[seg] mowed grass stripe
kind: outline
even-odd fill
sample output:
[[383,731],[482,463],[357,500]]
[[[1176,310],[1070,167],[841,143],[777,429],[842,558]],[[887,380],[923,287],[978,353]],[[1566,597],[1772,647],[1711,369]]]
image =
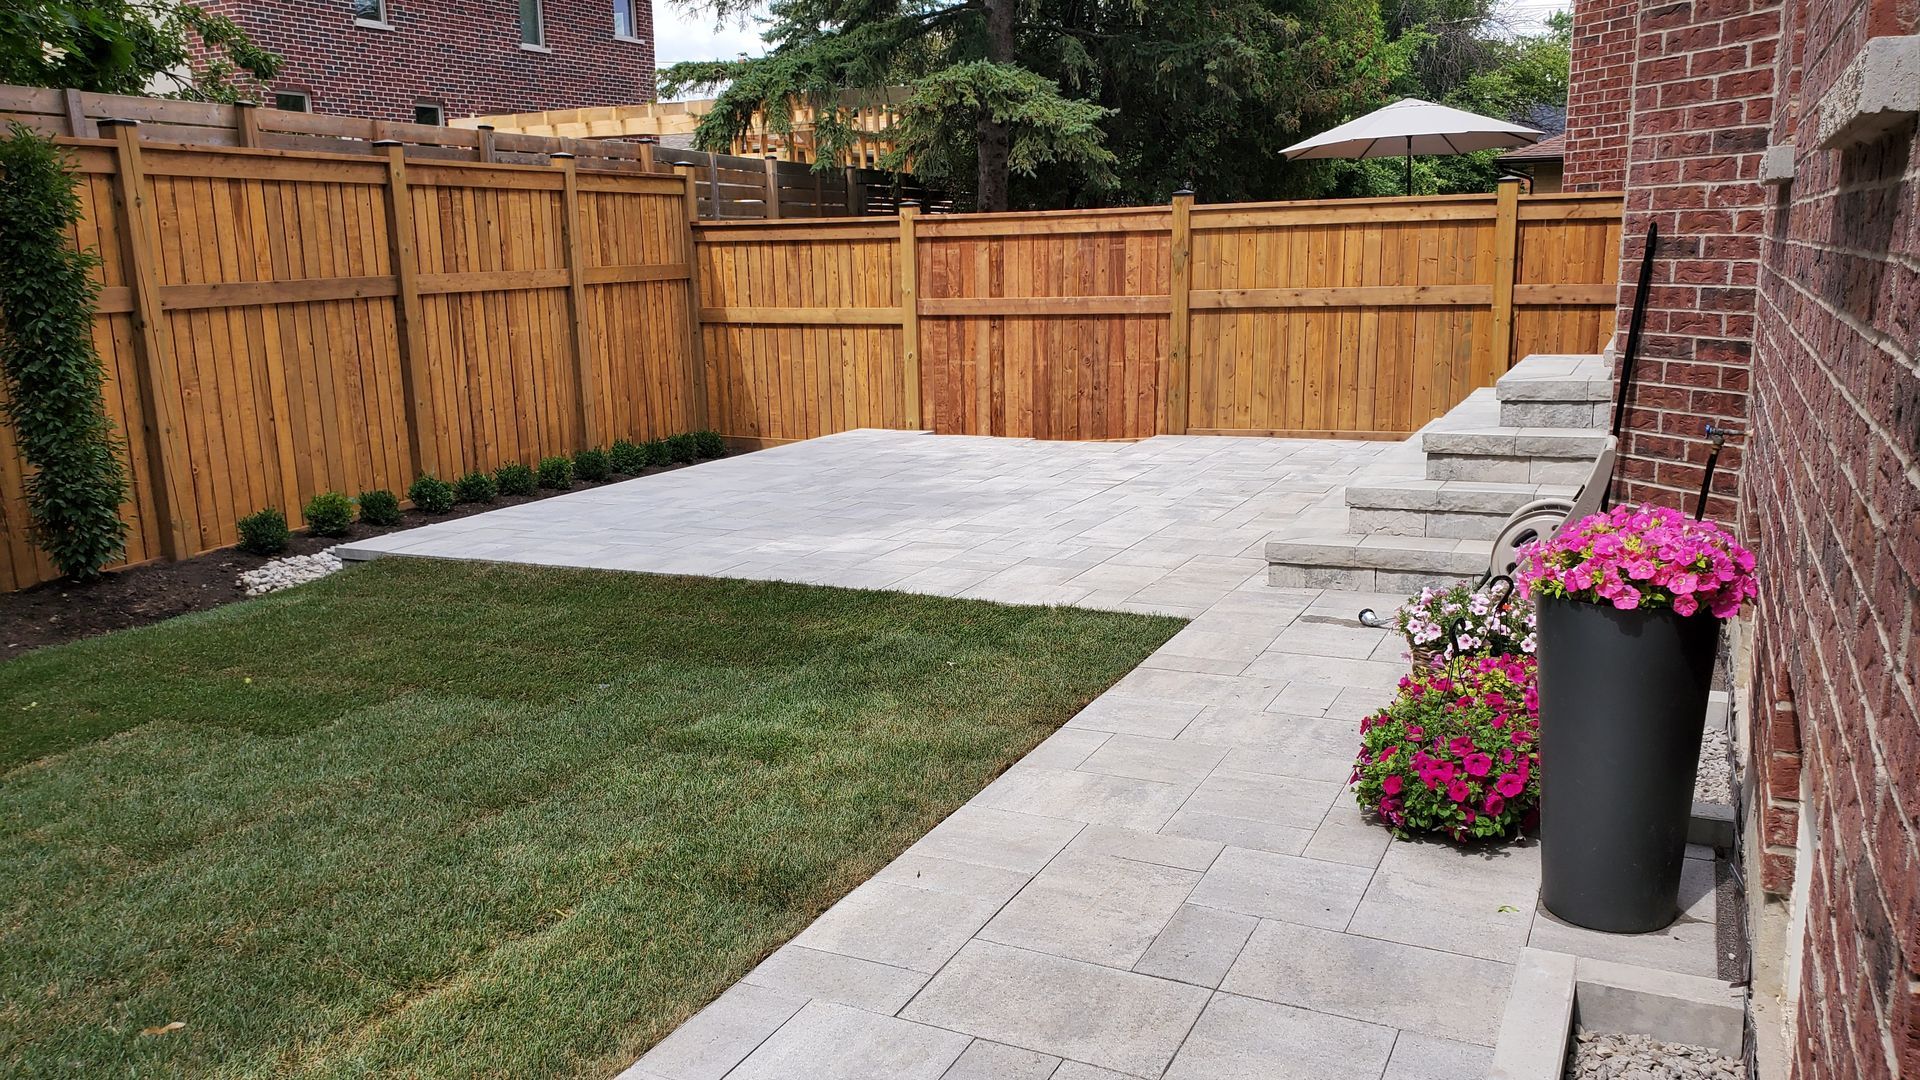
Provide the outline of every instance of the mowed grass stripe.
[[[638,1055],[966,799],[1179,629],[1179,620],[778,584],[386,559],[280,595],[23,656],[0,672],[0,1058],[11,1075],[605,1077]],[[178,1019],[187,1027],[163,1036],[139,1033]]]

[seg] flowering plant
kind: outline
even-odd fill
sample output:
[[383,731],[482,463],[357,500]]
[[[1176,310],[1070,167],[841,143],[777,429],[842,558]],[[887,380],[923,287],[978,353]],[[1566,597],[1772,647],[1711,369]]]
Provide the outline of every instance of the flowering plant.
[[1536,594],[1598,604],[1605,601],[1620,609],[1671,607],[1678,615],[1689,616],[1704,608],[1722,620],[1737,615],[1743,602],[1757,596],[1754,555],[1715,523],[1691,520],[1677,510],[1656,506],[1620,507],[1584,518],[1551,538],[1522,548],[1515,575],[1524,596]]
[[1417,652],[1429,652],[1440,658],[1452,658],[1456,639],[1462,652],[1471,655],[1535,651],[1535,616],[1531,605],[1519,603],[1511,595],[1488,589],[1475,590],[1462,583],[1450,589],[1424,588],[1395,612],[1395,626]]
[[1539,797],[1538,698],[1535,685],[1536,659],[1529,655],[1493,655],[1420,670],[1400,680],[1398,696],[1387,708],[1361,720],[1362,744],[1351,778],[1360,804],[1382,816],[1399,835],[1440,831],[1456,840],[1512,836],[1531,823]]

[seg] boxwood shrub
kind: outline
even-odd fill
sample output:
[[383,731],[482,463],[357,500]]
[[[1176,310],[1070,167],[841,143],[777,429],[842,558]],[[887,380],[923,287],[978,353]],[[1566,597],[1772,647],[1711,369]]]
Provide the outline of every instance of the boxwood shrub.
[[497,485],[493,476],[485,472],[473,471],[463,476],[455,485],[455,498],[462,503],[492,503],[497,495]]
[[273,555],[285,550],[290,542],[291,534],[286,518],[280,510],[270,507],[240,518],[237,523],[240,549],[257,555]]
[[349,530],[353,517],[353,504],[344,493],[329,491],[316,494],[306,505],[303,512],[308,528],[316,535],[330,537],[345,536]]
[[608,456],[611,468],[616,473],[629,476],[639,475],[647,465],[647,456],[644,448],[625,439],[614,442]]
[[360,520],[366,524],[376,526],[390,526],[399,524],[401,520],[401,512],[398,498],[391,491],[384,489],[361,492],[358,500]]
[[510,496],[523,496],[532,494],[536,490],[537,482],[533,469],[522,463],[515,462],[503,465],[495,472],[495,480],[498,494]]
[[669,437],[667,441],[667,448],[670,460],[675,464],[684,464],[694,462],[698,456],[698,443],[692,434],[683,433]]
[[452,510],[456,500],[454,486],[427,473],[416,479],[409,488],[408,494],[416,509],[432,514],[442,514]]
[[587,448],[577,452],[573,459],[573,475],[577,480],[587,483],[598,483],[606,481],[612,473],[611,465],[608,453],[604,450],[596,448]]
[[725,456],[727,452],[726,444],[718,432],[710,430],[703,430],[693,433],[697,455],[702,459],[717,459]]
[[554,456],[542,459],[538,467],[538,484],[541,488],[565,490],[571,487],[573,482],[573,462],[567,457]]
[[646,458],[646,464],[651,467],[663,467],[672,463],[672,456],[666,440],[656,439],[646,443],[643,448]]

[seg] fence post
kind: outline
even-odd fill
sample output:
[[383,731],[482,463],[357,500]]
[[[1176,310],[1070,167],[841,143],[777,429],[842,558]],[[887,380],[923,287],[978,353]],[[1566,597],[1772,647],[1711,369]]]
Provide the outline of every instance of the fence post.
[[480,124],[475,126],[479,136],[479,144],[477,152],[477,160],[484,164],[494,163],[496,159],[496,140],[495,129],[493,125]]
[[566,152],[550,154],[551,163],[562,170],[562,243],[568,278],[567,307],[576,382],[576,415],[577,433],[583,448],[600,448],[604,442],[595,422],[597,393],[595,363],[586,331],[585,269],[580,247],[578,176],[574,154]]
[[845,170],[847,189],[847,211],[849,216],[862,216],[866,214],[866,204],[864,184],[860,176],[860,170],[854,166],[847,166]]
[[685,352],[689,371],[691,419],[695,427],[703,429],[711,427],[707,399],[707,373],[704,355],[704,344],[700,318],[699,268],[695,227],[698,221],[698,182],[692,165],[675,166],[685,185],[687,296],[685,327]]
[[1191,267],[1191,238],[1190,215],[1195,193],[1186,187],[1173,192],[1171,203],[1169,364],[1168,379],[1164,400],[1166,404],[1165,433],[1184,434],[1188,431],[1189,411],[1191,318],[1190,313]]
[[199,531],[198,510],[190,480],[192,467],[186,437],[171,331],[161,303],[158,278],[158,221],[149,193],[136,120],[102,119],[98,126],[116,140],[115,200],[120,213],[125,277],[130,286],[141,378],[147,463],[157,510],[162,526],[162,550],[170,560],[195,555]]
[[77,138],[88,138],[88,125],[80,90],[67,88],[61,91],[63,104],[70,135]]
[[261,145],[258,123],[257,103],[249,101],[236,101],[233,105],[237,145],[246,148],[255,148]]
[[919,205],[909,200],[901,203],[898,210],[900,234],[899,266],[898,270],[901,320],[905,417],[910,426],[916,430],[924,428],[921,376],[919,353],[917,245],[916,229]]
[[776,155],[767,154],[764,158],[767,191],[765,203],[767,219],[778,219],[782,217],[778,170],[779,161]]
[[382,140],[373,145],[386,154],[388,179],[385,202],[390,258],[396,285],[397,344],[400,353],[403,397],[410,448],[410,461],[416,474],[438,474],[437,436],[427,364],[424,315],[418,290],[414,227],[403,144],[397,140]]
[[1493,245],[1494,257],[1492,303],[1493,317],[1491,371],[1495,378],[1506,372],[1511,365],[1514,318],[1514,290],[1517,265],[1518,231],[1517,205],[1519,188],[1519,178],[1503,178],[1498,182],[1496,201],[1497,213]]

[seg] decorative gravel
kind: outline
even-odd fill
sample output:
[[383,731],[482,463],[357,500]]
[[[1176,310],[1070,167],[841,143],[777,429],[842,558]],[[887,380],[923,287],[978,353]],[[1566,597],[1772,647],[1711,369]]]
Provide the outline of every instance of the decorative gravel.
[[238,583],[247,596],[258,596],[288,588],[329,575],[342,569],[344,563],[329,548],[313,554],[294,556],[272,561],[256,569],[240,573]]
[[1564,1076],[1566,1080],[1745,1080],[1745,1066],[1739,1059],[1725,1057],[1711,1048],[1657,1042],[1647,1035],[1583,1032],[1579,1033],[1569,1053]]
[[1696,801],[1724,805],[1732,805],[1732,777],[1728,733],[1714,728],[1707,728],[1702,742],[1694,796]]

